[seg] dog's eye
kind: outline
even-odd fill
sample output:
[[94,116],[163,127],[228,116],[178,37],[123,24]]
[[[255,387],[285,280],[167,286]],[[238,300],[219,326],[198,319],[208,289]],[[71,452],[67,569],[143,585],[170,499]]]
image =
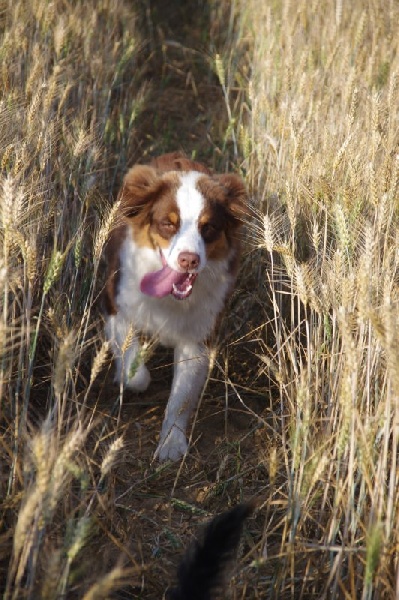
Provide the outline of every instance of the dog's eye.
[[216,226],[209,222],[203,225],[201,231],[202,236],[205,241],[210,242],[215,240],[220,234],[220,229],[216,227]]
[[172,232],[176,230],[176,225],[170,221],[168,220],[164,220],[160,222],[160,226],[164,229],[168,231]]
[[169,239],[176,233],[177,229],[177,224],[175,224],[171,221],[168,219],[163,219],[159,221],[158,220],[157,228],[160,235],[166,239]]

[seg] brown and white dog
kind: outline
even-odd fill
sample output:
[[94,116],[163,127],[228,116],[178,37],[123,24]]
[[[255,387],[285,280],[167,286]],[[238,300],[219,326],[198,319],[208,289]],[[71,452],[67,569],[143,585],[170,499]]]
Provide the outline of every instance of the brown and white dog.
[[156,455],[161,460],[179,460],[187,450],[186,429],[207,377],[209,362],[206,344],[236,278],[240,249],[237,233],[246,212],[246,191],[241,178],[234,174],[214,175],[202,164],[188,159],[178,152],[161,156],[148,165],[136,165],[126,173],[119,197],[120,224],[113,230],[106,248],[108,271],[105,293],[106,335],[111,342],[116,361],[116,381],[133,390],[145,391],[150,383],[149,371],[142,360],[143,353],[140,347],[140,334],[155,337],[161,344],[174,348],[174,376]]

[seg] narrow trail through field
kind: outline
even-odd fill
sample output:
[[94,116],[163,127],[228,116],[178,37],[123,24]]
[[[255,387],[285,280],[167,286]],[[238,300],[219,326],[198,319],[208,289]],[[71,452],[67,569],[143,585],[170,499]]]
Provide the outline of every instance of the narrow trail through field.
[[[157,442],[164,410],[170,389],[172,372],[172,353],[159,347],[150,363],[152,382],[148,392],[142,395],[125,392],[117,423],[125,428],[126,455],[110,486],[112,496],[104,514],[109,532],[115,538],[110,543],[106,557],[115,552],[115,542],[146,565],[141,585],[130,587],[118,597],[161,598],[166,586],[173,580],[176,565],[192,534],[203,520],[258,492],[258,477],[264,475],[254,444],[258,423],[238,399],[237,388],[245,402],[258,402],[248,385],[252,352],[233,343],[239,336],[230,327],[246,320],[245,306],[233,301],[231,310],[235,312],[232,318],[228,317],[223,328],[223,342],[193,430],[192,447],[184,464],[160,466],[151,461]],[[223,145],[227,123],[222,91],[210,64],[210,12],[206,2],[190,3],[170,2],[166,12],[164,1],[156,0],[147,9],[143,25],[149,40],[145,62],[145,75],[150,88],[137,131],[137,153],[132,162],[145,162],[149,157],[179,149],[219,170],[227,167],[229,159],[228,149]],[[106,416],[118,397],[110,373],[98,399],[102,410]],[[229,384],[226,379],[226,369],[234,384]]]
[[163,0],[155,0],[150,3],[147,9],[143,25],[146,31],[148,57],[146,63],[145,75],[150,87],[144,111],[141,116],[138,134],[139,152],[139,159],[178,149],[215,165],[215,155],[226,127],[225,110],[222,92],[216,76],[212,71],[210,10],[206,1],[193,3],[169,2],[166,10]]

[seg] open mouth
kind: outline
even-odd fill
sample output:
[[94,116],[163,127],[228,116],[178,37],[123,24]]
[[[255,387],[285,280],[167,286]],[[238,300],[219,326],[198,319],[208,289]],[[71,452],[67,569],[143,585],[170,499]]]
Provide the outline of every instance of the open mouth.
[[178,283],[173,283],[171,294],[178,299],[185,299],[191,294],[193,287],[197,274],[191,273],[187,273],[189,274],[184,274],[185,278]]
[[140,286],[141,291],[147,295],[160,298],[170,294],[177,299],[182,300],[190,296],[192,292],[194,283],[197,277],[197,273],[181,272],[174,270],[168,265],[162,252],[160,251],[161,258],[163,266],[160,270],[146,274],[141,281]]

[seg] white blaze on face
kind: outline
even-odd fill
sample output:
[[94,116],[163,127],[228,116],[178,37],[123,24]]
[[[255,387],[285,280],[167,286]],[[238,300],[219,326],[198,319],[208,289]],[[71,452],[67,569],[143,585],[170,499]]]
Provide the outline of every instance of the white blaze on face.
[[172,239],[169,248],[164,250],[164,254],[170,267],[181,272],[178,262],[178,257],[181,252],[191,252],[199,255],[200,259],[200,263],[197,271],[201,271],[205,264],[206,259],[205,244],[199,230],[199,217],[204,209],[205,203],[205,199],[196,188],[196,183],[201,174],[195,172],[191,172],[186,174],[179,174],[181,184],[177,191],[176,200],[179,211],[180,221],[180,229]]

